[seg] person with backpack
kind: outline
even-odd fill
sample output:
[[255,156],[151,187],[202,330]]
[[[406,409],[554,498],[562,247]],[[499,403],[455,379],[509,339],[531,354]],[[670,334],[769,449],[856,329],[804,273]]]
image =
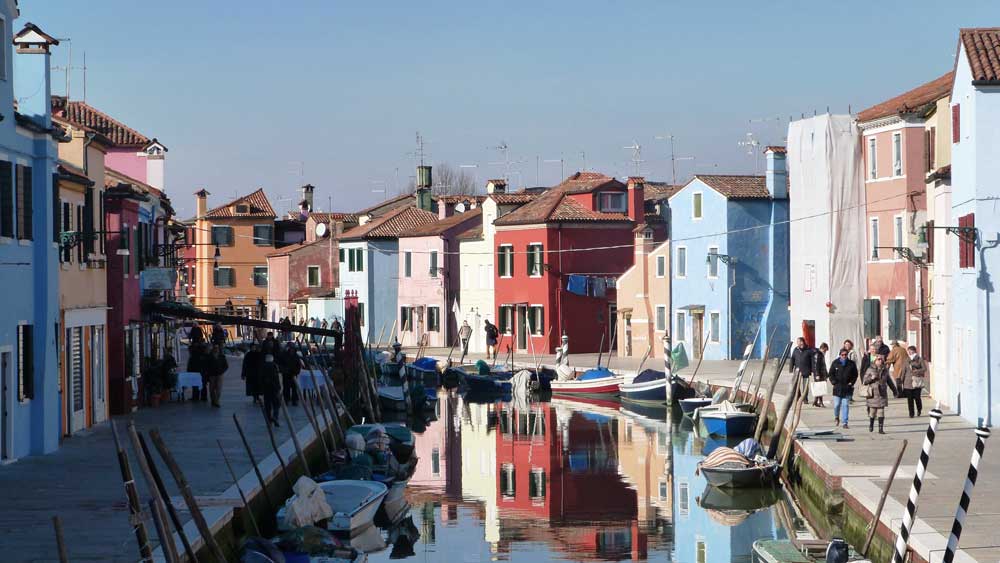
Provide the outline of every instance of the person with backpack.
[[497,348],[499,332],[496,326],[491,323],[487,318],[485,321],[485,331],[487,347],[487,359],[491,359],[496,360],[497,356]]
[[295,406],[298,404],[298,395],[296,387],[296,379],[301,371],[301,362],[294,344],[289,342],[277,358],[278,367],[280,368],[282,384],[284,402],[288,405]]
[[263,396],[263,405],[265,414],[270,424],[276,427],[280,426],[278,419],[280,404],[279,396],[281,391],[281,377],[278,366],[275,363],[273,354],[268,353],[264,355],[263,361],[261,365],[259,381],[260,386],[260,390]]

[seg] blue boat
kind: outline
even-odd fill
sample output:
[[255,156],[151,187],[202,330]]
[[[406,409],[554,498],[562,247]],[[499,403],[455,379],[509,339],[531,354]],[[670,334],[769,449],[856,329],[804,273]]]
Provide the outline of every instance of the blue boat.
[[743,437],[753,435],[756,425],[757,415],[753,413],[726,411],[715,411],[702,414],[700,418],[700,422],[709,435],[725,437]]
[[629,383],[624,383],[619,386],[620,395],[624,400],[662,403],[666,403],[668,382],[664,372],[650,369],[646,369],[639,374]]
[[497,373],[486,375],[467,373],[464,376],[466,386],[470,392],[479,393],[511,393],[511,376],[509,372],[505,374]]
[[437,388],[441,384],[437,368],[437,360],[429,357],[421,357],[406,365],[406,372],[411,382],[417,382],[429,388]]
[[712,399],[707,397],[693,397],[691,398],[681,399],[679,402],[680,407],[684,415],[688,417],[692,416],[695,410],[702,407],[712,405]]

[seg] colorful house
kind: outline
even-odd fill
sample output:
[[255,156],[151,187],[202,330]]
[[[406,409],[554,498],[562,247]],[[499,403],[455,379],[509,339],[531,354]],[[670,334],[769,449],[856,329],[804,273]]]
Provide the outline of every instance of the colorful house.
[[951,230],[938,230],[937,237],[946,239],[953,252],[950,261],[952,272],[950,294],[952,308],[949,324],[953,354],[947,358],[951,365],[946,372],[956,380],[948,396],[938,398],[958,410],[963,418],[991,427],[1000,406],[1000,387],[997,383],[997,351],[1000,347],[1000,335],[997,331],[998,307],[995,291],[998,282],[993,277],[1000,269],[1000,245],[997,234],[1000,230],[1000,215],[995,204],[1000,195],[1000,187],[995,180],[1000,177],[1000,140],[997,136],[1000,115],[1000,73],[995,63],[1000,57],[1000,27],[960,30],[950,109],[951,120],[952,198],[951,218],[946,222],[934,223],[936,228],[947,227]]
[[[684,342],[690,357],[700,357],[703,349],[705,359],[716,360],[742,357],[745,346],[751,343],[759,327],[762,334],[753,353],[757,357],[762,356],[766,338],[774,332],[776,342],[789,339],[788,204],[787,178],[784,147],[767,147],[768,172],[767,176],[697,175],[682,189],[670,198],[673,265],[671,271],[672,343]],[[771,348],[772,355],[779,355],[782,350]]]
[[857,118],[862,137],[867,216],[868,254],[867,278],[868,294],[865,303],[865,338],[881,335],[887,341],[895,340],[916,346],[925,352],[930,350],[930,317],[928,313],[927,273],[920,261],[910,258],[917,254],[917,227],[926,221],[927,211],[926,193],[925,122],[928,113],[936,109],[938,101],[949,96],[954,74],[950,72],[934,80],[860,112]]
[[16,1],[0,2],[0,15],[3,33],[2,58],[0,62],[0,112],[5,118],[0,123],[0,283],[4,288],[0,303],[3,316],[0,325],[0,464],[28,455],[48,453],[58,448],[60,428],[59,372],[56,340],[59,326],[58,259],[59,227],[54,215],[57,205],[57,186],[52,185],[58,158],[56,141],[65,139],[61,129],[53,128],[47,96],[50,92],[50,48],[60,43],[31,23],[11,37],[13,22],[19,15]]
[[663,341],[669,327],[670,317],[670,242],[663,239],[667,231],[661,215],[654,213],[647,215],[646,222],[633,228],[634,254],[633,265],[621,275],[616,282],[617,292],[617,337],[619,355],[625,357],[643,357],[648,352],[650,358],[663,358]]
[[460,290],[462,281],[458,236],[482,222],[482,210],[478,208],[463,212],[454,211],[453,205],[439,200],[439,220],[425,224],[399,234],[398,297],[399,316],[397,322],[399,341],[405,346],[413,346],[423,341],[426,346],[441,347],[456,345],[461,348],[458,338],[458,328],[461,323],[460,306]]
[[495,296],[498,326],[505,341],[500,346],[505,349],[508,344],[521,353],[552,353],[563,333],[569,337],[571,350],[577,352],[597,352],[599,348],[610,349],[616,315],[614,281],[633,264],[632,229],[644,218],[643,182],[637,178],[627,186],[615,179],[596,172],[577,172],[514,211],[495,219]]

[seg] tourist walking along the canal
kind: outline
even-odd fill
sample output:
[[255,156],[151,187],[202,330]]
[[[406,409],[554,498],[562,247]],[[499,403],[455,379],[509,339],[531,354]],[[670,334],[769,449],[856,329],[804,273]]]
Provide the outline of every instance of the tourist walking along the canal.
[[281,351],[277,359],[278,365],[281,372],[281,376],[284,400],[287,404],[295,406],[298,402],[298,395],[295,385],[295,381],[301,370],[301,362],[297,352],[293,343],[288,343],[283,351]]
[[224,347],[227,339],[227,335],[226,331],[221,324],[217,323],[213,325],[211,338],[211,342],[213,346],[219,346],[220,348]]
[[216,345],[212,347],[211,355],[207,362],[207,376],[212,406],[217,408],[220,407],[221,388],[224,375],[228,369],[228,363],[220,345]]
[[207,400],[208,371],[209,359],[208,343],[200,342],[196,343],[192,343],[189,349],[189,354],[186,371],[201,374],[201,386],[199,390],[192,389],[192,400]]
[[896,388],[889,375],[884,356],[877,355],[873,364],[869,367],[864,376],[863,383],[866,387],[866,403],[869,419],[869,431],[874,432],[874,425],[877,419],[880,434],[884,434],[884,423],[885,409],[888,405],[888,388],[896,393]]
[[484,329],[486,338],[487,348],[487,359],[497,359],[497,340],[499,333],[497,327],[491,323],[488,319],[484,320],[485,325]]
[[857,365],[850,358],[850,352],[846,347],[839,350],[839,357],[833,360],[829,368],[829,381],[832,386],[833,406],[836,427],[843,424],[844,429],[848,428],[850,399],[854,391],[854,386],[858,378],[858,372]]
[[828,374],[826,364],[826,355],[829,350],[829,347],[824,341],[816,351],[816,369],[814,373],[810,387],[813,395],[813,406],[821,408],[825,408],[824,397],[828,392],[828,382],[827,384]]
[[889,346],[885,344],[881,335],[876,335],[871,343],[875,345],[877,353],[884,356],[888,356],[890,350]]
[[922,357],[918,354],[915,346],[908,346],[907,351],[907,358],[901,362],[900,394],[907,399],[908,413],[910,418],[921,416],[922,408],[921,392],[925,386],[926,364]]
[[[861,361],[858,353],[852,340],[846,338],[841,348],[848,350],[848,359],[855,364],[855,373],[864,373],[860,368]],[[852,383],[850,390],[849,402],[853,404],[854,396],[854,386]]]
[[260,381],[260,374],[262,367],[264,355],[260,350],[260,346],[257,342],[253,342],[249,350],[243,357],[241,377],[245,382],[245,390],[246,396],[252,397],[254,404],[259,404],[261,392]]
[[816,350],[809,347],[803,337],[796,338],[796,346],[792,353],[790,365],[790,371],[797,374],[799,378],[798,384],[802,390],[802,400],[806,401],[806,394],[808,390],[808,384],[812,376],[816,371],[816,363],[817,359]]
[[470,338],[472,333],[472,329],[467,320],[464,320],[462,325],[459,330],[459,336],[461,341],[463,357],[468,351],[468,346]]
[[886,364],[890,371],[890,375],[893,379],[896,385],[898,392],[897,397],[900,397],[902,392],[902,381],[904,365],[907,359],[907,353],[905,348],[903,348],[898,340],[894,340],[890,351],[886,359]]
[[263,402],[265,414],[269,422],[276,427],[280,426],[278,420],[280,404],[279,395],[281,391],[281,376],[273,354],[268,353],[264,355],[260,371],[260,389],[263,396]]

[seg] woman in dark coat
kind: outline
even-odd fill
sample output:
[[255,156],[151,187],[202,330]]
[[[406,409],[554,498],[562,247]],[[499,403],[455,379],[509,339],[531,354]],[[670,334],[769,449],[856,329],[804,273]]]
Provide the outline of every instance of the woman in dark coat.
[[896,387],[889,375],[889,371],[885,361],[885,356],[877,355],[873,363],[866,372],[863,379],[863,383],[866,387],[866,404],[870,421],[869,432],[874,431],[874,424],[877,418],[879,425],[879,433],[884,435],[884,411],[888,404],[888,392],[889,388],[896,394]]
[[241,376],[245,383],[246,395],[253,397],[254,404],[259,404],[261,392],[260,385],[260,373],[264,359],[264,354],[260,351],[260,347],[255,341],[251,346],[250,350],[244,355]]
[[213,346],[211,354],[207,361],[208,378],[209,382],[211,403],[213,407],[220,407],[221,390],[223,377],[228,368],[228,362],[225,357],[220,346]]
[[842,423],[844,428],[848,428],[850,398],[853,396],[854,386],[858,378],[858,367],[850,357],[850,351],[845,347],[840,350],[839,357],[832,362],[828,370],[829,382],[832,386],[833,408],[837,427]]

